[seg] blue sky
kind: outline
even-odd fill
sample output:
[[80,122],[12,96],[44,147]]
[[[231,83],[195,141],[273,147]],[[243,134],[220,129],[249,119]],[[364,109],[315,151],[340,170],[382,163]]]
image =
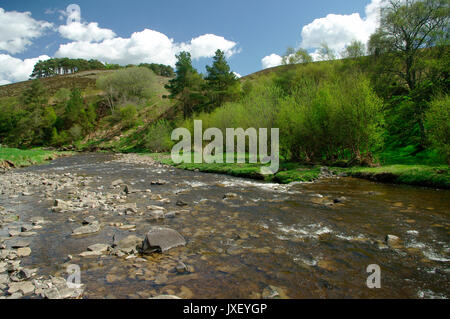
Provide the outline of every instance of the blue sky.
[[[0,1],[0,69],[0,84],[22,80],[30,67],[39,57],[44,58],[59,56],[93,58],[112,63],[128,63],[149,62],[173,64],[175,54],[181,50],[189,50],[194,58],[194,64],[202,73],[206,64],[210,63],[212,54],[218,47],[226,52],[233,70],[242,75],[250,74],[263,68],[277,65],[287,46],[304,47],[314,54],[321,42],[326,42],[338,52],[353,39],[366,41],[376,27],[374,8],[381,0],[281,0],[277,1],[259,0],[197,0],[187,1],[177,0],[153,1],[133,0],[123,1],[91,0],[67,1],[45,0],[18,0]],[[67,24],[67,6],[73,3],[81,7],[81,16],[70,16],[75,23]],[[10,65],[16,65],[20,72],[12,70]]]

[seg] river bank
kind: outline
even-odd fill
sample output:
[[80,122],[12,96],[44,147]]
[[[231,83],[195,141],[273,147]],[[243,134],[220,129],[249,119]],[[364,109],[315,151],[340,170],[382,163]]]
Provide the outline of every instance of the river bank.
[[39,148],[27,150],[23,150],[14,148],[0,147],[0,169],[4,169],[3,170],[12,168],[27,167],[33,165],[43,164],[44,163],[55,159],[59,157],[68,156],[74,154],[71,152],[50,150],[46,150]]
[[208,164],[204,163],[200,164],[187,164],[189,163],[176,164],[172,161],[169,154],[141,154],[141,155],[150,157],[162,163],[186,170],[203,172],[221,174],[283,184],[288,184],[294,182],[312,182],[324,177],[352,177],[365,179],[377,182],[421,186],[444,189],[450,189],[450,170],[448,165],[392,165],[376,167],[352,167],[348,168],[336,167],[325,167],[318,165],[304,165],[297,163],[281,162],[279,172],[272,176],[265,176],[260,174],[261,164]]

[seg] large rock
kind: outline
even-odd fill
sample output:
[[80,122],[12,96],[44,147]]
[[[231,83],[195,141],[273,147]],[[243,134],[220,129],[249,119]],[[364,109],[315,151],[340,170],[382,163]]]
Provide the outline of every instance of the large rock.
[[72,236],[73,235],[79,235],[90,234],[98,232],[100,229],[100,225],[98,222],[94,222],[94,223],[84,226],[79,227],[73,230]]
[[155,226],[150,229],[145,238],[142,245],[142,249],[143,253],[151,253],[157,251],[164,252],[170,249],[177,247],[186,245],[186,241],[183,236],[173,229],[162,227]]

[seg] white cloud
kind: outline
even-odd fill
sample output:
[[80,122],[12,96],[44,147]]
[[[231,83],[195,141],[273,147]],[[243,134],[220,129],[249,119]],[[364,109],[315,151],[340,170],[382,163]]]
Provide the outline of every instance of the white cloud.
[[242,75],[236,72],[233,72],[233,73],[237,78],[241,78],[242,76]]
[[213,57],[218,49],[222,50],[228,58],[240,51],[236,47],[237,43],[227,40],[223,37],[212,34],[206,34],[193,39],[189,44],[181,44],[182,49],[190,52],[193,59],[196,59],[204,57]]
[[28,80],[34,68],[34,65],[40,60],[44,61],[45,60],[50,59],[50,57],[46,55],[43,55],[36,58],[27,59],[23,60],[16,58],[6,54],[0,54],[0,85],[8,84],[10,83]]
[[272,54],[270,55],[265,57],[261,60],[263,69],[274,67],[278,66],[282,64],[282,57],[276,54]]
[[32,18],[30,12],[26,12],[6,11],[2,8],[0,8],[0,50],[6,51],[13,54],[23,52],[26,48],[28,46],[32,44],[32,40],[41,36],[42,36],[46,29],[50,29],[53,25],[51,23],[44,21],[38,21]]
[[193,58],[196,59],[203,57],[211,57],[217,49],[221,49],[229,57],[240,51],[236,49],[237,44],[222,37],[211,34],[206,34],[193,39],[188,43],[175,43],[173,39],[168,38],[165,34],[150,29],[146,29],[142,31],[133,33],[130,38],[123,38],[117,37],[103,40],[102,42],[94,43],[87,41],[78,41],[60,45],[59,50],[55,53],[57,57],[81,58],[88,59],[97,59],[109,63],[128,64],[151,63],[160,63],[174,66],[176,61],[175,55],[183,50],[191,52]]
[[61,36],[68,39],[76,41],[99,42],[108,39],[113,39],[116,35],[112,30],[108,29],[100,28],[96,22],[86,23],[74,22],[66,25],[61,25],[58,29]]
[[[323,18],[316,19],[311,23],[303,27],[302,32],[302,47],[308,49],[317,49],[324,42],[328,44],[330,48],[339,53],[344,49],[347,44],[354,40],[358,40],[364,43],[368,42],[370,35],[374,33],[379,24],[379,9],[383,0],[373,0],[366,6],[365,11],[366,17],[362,19],[359,13],[355,13],[348,15],[344,15],[330,14]],[[317,54],[313,54],[313,56],[317,57]]]

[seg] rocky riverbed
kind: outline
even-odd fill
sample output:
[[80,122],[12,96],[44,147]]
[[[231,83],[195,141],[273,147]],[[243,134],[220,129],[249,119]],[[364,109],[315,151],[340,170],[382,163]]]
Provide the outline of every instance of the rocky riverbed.
[[[348,178],[331,178],[308,184],[276,185],[211,174],[182,171],[153,162],[150,158],[133,155],[85,154],[54,160],[51,164],[3,172],[0,176],[0,298],[254,298],[448,298],[450,271],[449,224],[450,192],[401,186],[384,185]],[[382,271],[382,289],[368,289],[366,267],[378,263]],[[79,269],[79,286],[71,282],[71,269]]]

